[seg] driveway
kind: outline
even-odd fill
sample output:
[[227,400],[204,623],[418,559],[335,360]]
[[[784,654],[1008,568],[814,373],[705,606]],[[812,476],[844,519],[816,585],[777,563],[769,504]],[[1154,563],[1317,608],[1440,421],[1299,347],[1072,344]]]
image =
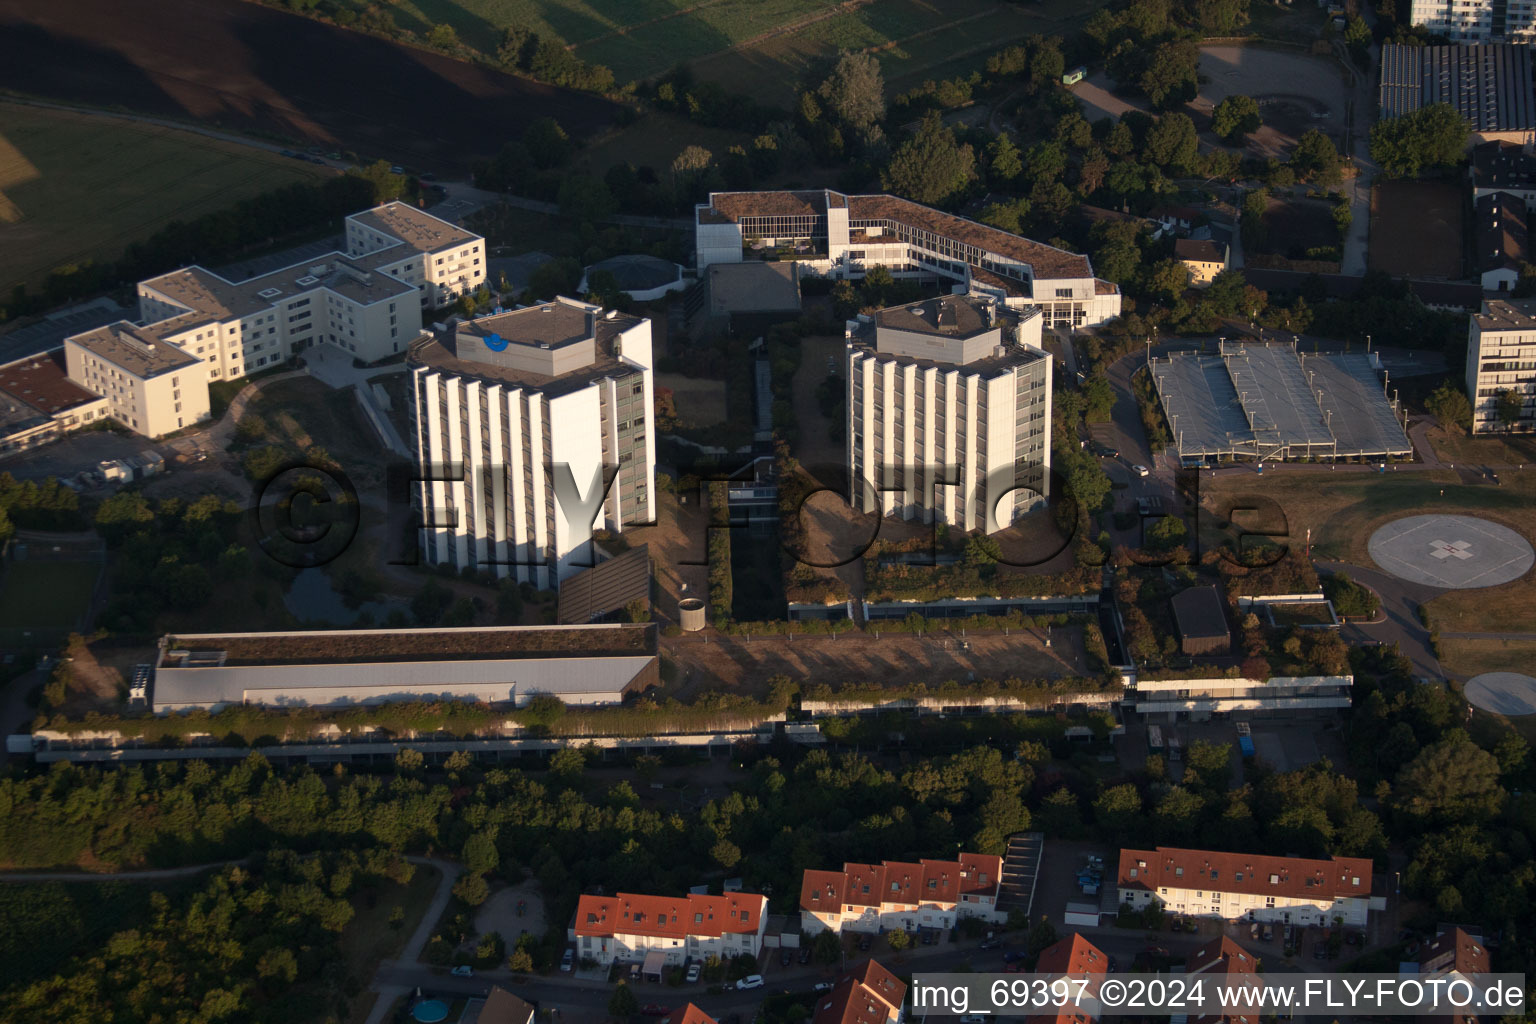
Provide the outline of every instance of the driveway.
[[1425,679],[1442,679],[1443,671],[1429,644],[1429,635],[1419,619],[1418,609],[1423,603],[1444,592],[1439,588],[1406,582],[1375,568],[1319,560],[1315,564],[1320,571],[1329,573],[1344,572],[1352,579],[1371,588],[1381,598],[1381,614],[1374,623],[1350,623],[1341,628],[1342,637],[1351,643],[1378,642],[1397,645],[1400,652],[1412,661],[1414,676]]
[[411,863],[436,867],[441,874],[438,890],[397,960],[382,962],[373,984],[377,997],[373,1007],[366,1020],[366,1024],[382,1024],[388,1011],[396,999],[410,991],[415,986],[408,979],[424,973],[433,979],[430,983],[435,989],[448,990],[444,983],[461,981],[471,987],[463,989],[452,989],[467,994],[484,994],[485,984],[443,976],[439,977],[416,965],[452,897],[452,888],[463,871],[462,864],[436,858],[406,857]]

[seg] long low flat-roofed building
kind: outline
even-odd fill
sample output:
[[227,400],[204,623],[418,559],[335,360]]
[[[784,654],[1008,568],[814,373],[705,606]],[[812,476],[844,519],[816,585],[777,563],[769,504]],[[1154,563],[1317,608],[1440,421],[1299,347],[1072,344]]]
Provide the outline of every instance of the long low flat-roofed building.
[[275,706],[342,706],[409,700],[453,700],[522,706],[538,695],[551,695],[571,705],[608,705],[659,683],[655,626],[650,624],[573,625],[166,635],[161,641],[152,688],[152,705],[157,713],[199,708],[214,710],[241,703]]

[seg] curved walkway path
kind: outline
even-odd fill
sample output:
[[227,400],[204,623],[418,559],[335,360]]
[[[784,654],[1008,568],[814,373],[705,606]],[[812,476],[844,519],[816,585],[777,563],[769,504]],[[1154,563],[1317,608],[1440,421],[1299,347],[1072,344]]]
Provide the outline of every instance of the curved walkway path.
[[44,872],[0,873],[0,882],[93,882],[116,881],[147,881],[180,878],[227,866],[242,864],[249,860],[250,857],[176,868],[104,873],[64,872]]

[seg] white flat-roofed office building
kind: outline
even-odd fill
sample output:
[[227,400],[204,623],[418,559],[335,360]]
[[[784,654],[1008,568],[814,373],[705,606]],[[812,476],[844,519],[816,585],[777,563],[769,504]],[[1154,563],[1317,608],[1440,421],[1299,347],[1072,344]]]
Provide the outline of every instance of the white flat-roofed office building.
[[1050,459],[1051,360],[1040,346],[1042,315],[1038,310],[1005,311],[992,300],[965,296],[946,296],[882,311],[849,325],[847,346],[848,454],[851,504],[858,509],[927,522],[942,521],[957,529],[998,532],[1047,496]]
[[964,285],[972,292],[989,295],[1011,308],[1038,307],[1048,326],[1071,327],[1100,324],[1121,314],[1121,294],[1115,284],[1095,278],[1088,257],[890,195],[847,195],[830,190],[711,193],[708,203],[697,205],[695,219],[697,263],[701,273],[707,266],[769,257],[796,260],[808,273],[840,279],[861,279],[870,266],[887,267],[895,278],[948,281]]
[[1410,0],[1410,24],[1424,28],[1433,35],[1442,36],[1454,43],[1509,42],[1536,42],[1536,0]]
[[[1470,318],[1466,377],[1474,434],[1509,430],[1529,432],[1536,428],[1536,300],[1512,300],[1490,299],[1483,303],[1482,311]],[[1522,403],[1519,417],[1511,426],[1499,419],[1498,408],[1501,395],[1508,391],[1519,395]]]
[[421,472],[422,545],[429,563],[484,569],[547,589],[593,565],[591,538],[594,527],[615,531],[654,520],[655,435],[652,429],[653,371],[650,321],[564,298],[455,325],[438,337],[426,337],[411,347],[415,439]]
[[657,684],[654,625],[607,625],[323,631],[168,635],[161,640],[152,689],[152,704],[156,713],[201,708],[215,711],[230,704],[333,707],[407,700],[453,700],[522,706],[542,693],[576,706],[620,703],[626,695]]

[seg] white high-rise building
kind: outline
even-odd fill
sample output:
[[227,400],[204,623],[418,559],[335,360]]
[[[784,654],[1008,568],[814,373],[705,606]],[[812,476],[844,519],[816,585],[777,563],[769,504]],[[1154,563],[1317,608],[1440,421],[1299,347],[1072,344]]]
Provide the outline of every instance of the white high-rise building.
[[[1474,434],[1511,430],[1528,432],[1536,428],[1536,300],[1510,300],[1490,299],[1484,301],[1481,312],[1470,317],[1466,372],[1468,395],[1472,408],[1472,425]],[[1505,392],[1512,392],[1521,397],[1520,416],[1513,425],[1507,427],[1498,414],[1500,399]]]
[[1037,308],[1009,312],[988,299],[953,295],[883,310],[849,325],[847,345],[848,448],[850,503],[857,509],[992,533],[1003,529],[1047,496],[1050,459],[1051,359],[1040,346],[1043,316]]
[[1410,8],[1410,22],[1454,43],[1511,42],[1529,42],[1536,38],[1536,0],[1412,0]]
[[594,527],[615,531],[654,520],[653,360],[650,322],[563,297],[537,305],[455,324],[439,336],[422,338],[407,355],[413,374],[413,418],[421,477],[422,545],[428,563],[480,568],[548,589],[592,564],[591,538]]

